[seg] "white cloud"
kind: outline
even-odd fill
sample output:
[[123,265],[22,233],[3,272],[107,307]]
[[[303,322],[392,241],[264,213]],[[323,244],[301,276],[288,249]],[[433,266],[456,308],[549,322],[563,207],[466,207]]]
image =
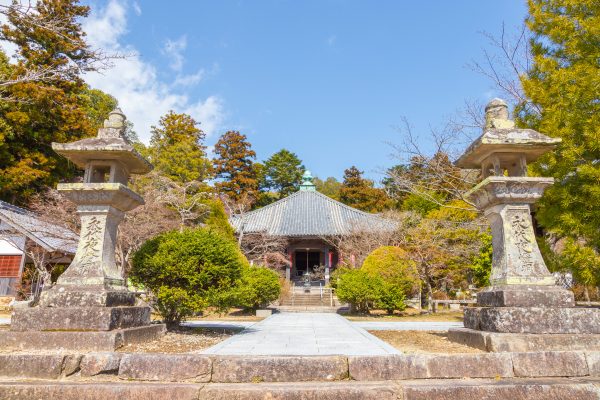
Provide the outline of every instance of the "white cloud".
[[205,69],[201,69],[196,72],[197,73],[185,75],[178,75],[175,80],[173,84],[175,86],[189,87],[195,85],[201,81],[204,77],[206,73]]
[[132,4],[132,7],[136,15],[139,16],[142,14],[142,10],[140,4],[136,1],[135,0]]
[[330,35],[327,39],[327,44],[330,46],[334,46],[337,40],[337,36],[335,35]]
[[187,113],[201,123],[201,127],[207,135],[213,134],[222,124],[224,117],[224,101],[217,96],[210,96],[205,99],[193,98],[185,92],[186,86],[199,82],[204,74],[203,70],[188,76],[180,76],[172,83],[160,79],[156,67],[143,59],[132,45],[123,44],[123,36],[127,31],[127,23],[128,5],[122,0],[110,0],[106,7],[93,10],[92,14],[84,21],[84,27],[91,45],[109,52],[116,52],[133,55],[125,59],[115,60],[114,67],[102,73],[90,73],[85,76],[86,81],[92,86],[112,95],[117,99],[123,111],[134,124],[134,128],[142,141],[149,142],[151,126],[156,124],[160,117],[170,110]]
[[163,54],[169,58],[170,62],[170,67],[175,71],[179,72],[183,69],[184,57],[183,53],[187,46],[187,39],[185,35],[176,40],[172,40],[168,39],[165,43],[163,50]]

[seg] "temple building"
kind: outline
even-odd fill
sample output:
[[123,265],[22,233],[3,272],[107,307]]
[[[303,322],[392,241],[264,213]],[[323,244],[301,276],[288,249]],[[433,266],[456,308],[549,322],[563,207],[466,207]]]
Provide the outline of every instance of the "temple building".
[[324,267],[325,282],[329,280],[330,274],[345,257],[352,258],[351,254],[341,254],[331,243],[333,237],[353,234],[358,231],[393,230],[397,227],[395,222],[348,206],[317,191],[310,172],[306,170],[299,191],[269,205],[243,215],[232,216],[230,222],[238,234],[263,234],[285,238],[287,243],[286,253],[289,258],[289,265],[286,269],[286,279],[297,280],[320,265]]
[[[19,285],[25,264],[33,262],[31,258],[33,254],[44,254],[44,259],[50,264],[69,264],[74,256],[77,246],[79,235],[66,228],[49,223],[31,211],[0,201],[0,296],[14,296]],[[38,291],[38,286],[30,288]]]

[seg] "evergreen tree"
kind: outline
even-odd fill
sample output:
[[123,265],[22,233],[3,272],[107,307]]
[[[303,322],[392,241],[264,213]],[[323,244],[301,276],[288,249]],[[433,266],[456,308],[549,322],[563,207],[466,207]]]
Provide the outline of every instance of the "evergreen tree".
[[543,226],[562,236],[584,241],[598,251],[600,246],[600,155],[600,4],[597,0],[529,0],[529,15],[526,22],[533,35],[532,41],[533,67],[522,79],[523,89],[535,107],[526,107],[523,103],[516,109],[520,125],[532,128],[549,135],[562,138],[562,143],[555,151],[543,157],[534,167],[535,171],[545,176],[554,176],[555,184],[547,190],[540,203],[536,217]]
[[180,222],[180,229],[204,221],[212,215],[214,208],[211,204],[210,188],[206,181],[211,178],[211,164],[206,154],[206,147],[203,143],[205,136],[204,132],[197,127],[198,123],[190,116],[186,114],[180,114],[170,111],[160,119],[158,126],[153,126],[150,146],[146,149],[138,146],[151,160],[155,167],[155,171],[145,179],[150,179],[152,184],[159,190],[162,201],[179,214]]
[[344,179],[340,189],[340,201],[352,207],[369,212],[380,212],[390,205],[389,199],[386,194],[382,189],[375,188],[373,182],[362,177],[363,172],[353,165],[351,168],[345,170],[344,175]]
[[211,177],[212,168],[206,154],[206,147],[204,143],[205,135],[203,131],[197,127],[198,123],[191,116],[170,111],[159,120],[159,126],[152,126],[152,135],[148,151],[155,168],[166,177],[178,183],[197,182],[203,182]]
[[330,197],[335,200],[339,200],[340,195],[340,191],[342,184],[334,177],[329,177],[324,181],[316,177],[313,180],[317,191]]
[[251,149],[251,145],[247,140],[246,136],[236,131],[228,131],[220,137],[214,148],[214,152],[217,157],[213,159],[214,170],[216,177],[222,179],[215,184],[218,191],[226,195],[235,202],[245,202],[252,203],[256,200],[258,189],[258,181],[254,164],[256,153]]
[[276,191],[279,199],[283,198],[292,193],[298,190],[300,185],[305,168],[297,155],[285,149],[283,149],[272,155],[264,164],[264,171],[263,188],[270,189]]
[[[1,198],[13,202],[24,202],[34,193],[46,186],[52,186],[59,180],[71,177],[79,172],[65,159],[52,151],[50,144],[54,142],[68,142],[95,134],[100,113],[105,118],[105,107],[97,102],[105,104],[108,97],[100,92],[91,92],[80,76],[82,71],[93,70],[98,54],[89,48],[84,39],[85,34],[81,27],[80,20],[88,15],[89,7],[79,5],[77,0],[39,0],[33,7],[35,12],[21,13],[16,7],[8,9],[6,22],[0,27],[0,39],[12,43],[16,49],[15,57],[16,63],[11,64],[4,53],[0,54],[0,80],[11,81],[24,75],[25,71],[52,71],[52,79],[33,81],[26,80],[3,88],[3,98],[10,97],[11,101],[0,101],[0,176]],[[60,30],[46,29],[48,21],[60,22]]]

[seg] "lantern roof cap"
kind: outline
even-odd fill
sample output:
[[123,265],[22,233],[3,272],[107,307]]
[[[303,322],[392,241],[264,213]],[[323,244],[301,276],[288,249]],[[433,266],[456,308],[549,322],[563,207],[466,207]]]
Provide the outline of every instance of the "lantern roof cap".
[[126,118],[121,109],[117,108],[109,113],[108,118],[104,122],[103,127],[99,129],[96,137],[84,139],[69,143],[52,143],[52,149],[70,160],[80,168],[85,168],[90,161],[99,160],[113,160],[118,161],[125,165],[130,174],[144,174],[150,172],[153,168],[152,164],[136,151],[132,144],[125,138],[124,134],[126,127]]
[[508,154],[519,155],[524,155],[527,162],[534,162],[542,155],[552,150],[561,142],[561,138],[553,138],[531,129],[522,129],[516,128],[514,122],[508,118],[508,106],[502,99],[493,99],[486,107],[486,125],[481,136],[476,139],[455,162],[456,166],[468,169],[476,169],[481,167],[483,162],[491,156],[500,153],[504,156]]

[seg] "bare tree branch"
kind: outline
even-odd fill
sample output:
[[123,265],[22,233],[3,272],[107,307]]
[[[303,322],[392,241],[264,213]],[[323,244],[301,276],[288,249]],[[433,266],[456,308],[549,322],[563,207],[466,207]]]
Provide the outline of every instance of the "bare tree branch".
[[[101,49],[90,49],[81,38],[75,38],[69,34],[71,21],[69,16],[64,16],[53,14],[40,14],[32,2],[20,0],[7,4],[0,4],[0,13],[8,21],[4,24],[9,26],[11,18],[18,18],[27,28],[46,31],[58,36],[74,47],[84,49],[86,56],[75,59],[65,52],[59,54],[66,63],[49,66],[35,66],[25,65],[19,56],[15,55],[19,68],[15,69],[16,75],[0,76],[0,98],[15,101],[25,101],[10,96],[5,90],[17,84],[30,83],[51,83],[66,80],[71,80],[73,76],[77,76],[85,72],[95,71],[100,72],[112,68],[114,60],[128,58],[131,54],[107,53]],[[0,40],[9,41],[4,35],[0,34]]]

